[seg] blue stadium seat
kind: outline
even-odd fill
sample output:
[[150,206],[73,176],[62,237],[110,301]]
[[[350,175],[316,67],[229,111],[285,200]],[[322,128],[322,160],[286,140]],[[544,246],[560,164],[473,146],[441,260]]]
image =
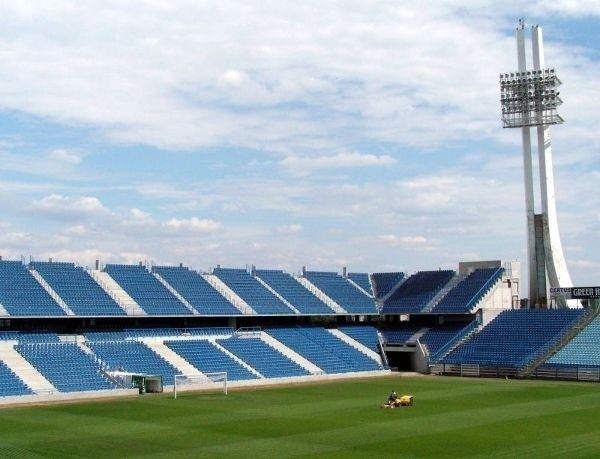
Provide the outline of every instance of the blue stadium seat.
[[302,314],[334,314],[334,311],[330,308],[289,274],[279,270],[256,270],[255,275],[267,284],[287,301],[295,307]]
[[546,365],[569,367],[587,367],[600,368],[600,315],[593,320],[565,346],[554,355],[546,361]]
[[298,327],[290,328],[282,327],[280,328],[267,328],[267,333],[314,364],[326,373],[342,373],[381,370],[381,365],[321,327]]
[[309,372],[299,365],[259,338],[249,337],[234,337],[227,339],[223,339],[216,341],[222,346],[267,378],[303,376],[310,374]]
[[296,313],[291,309],[275,295],[244,269],[220,268],[214,268],[213,273],[260,315],[289,315]]
[[236,308],[211,285],[202,276],[186,267],[177,267],[155,266],[152,270],[164,279],[189,303],[202,315],[239,315],[242,313]]
[[184,341],[165,341],[166,345],[203,373],[208,373],[227,372],[227,378],[232,381],[257,379],[257,376],[251,372],[242,365],[207,340],[186,340]]
[[102,375],[99,364],[91,356],[87,354],[74,343],[28,343],[15,346],[16,350],[26,359],[49,381],[61,392],[89,391],[113,389],[117,386]]
[[413,275],[404,282],[385,302],[382,309],[382,314],[408,314],[421,312],[435,296],[454,276],[455,272],[450,270],[439,270],[437,271],[421,271]]
[[354,314],[377,314],[378,312],[373,298],[366,295],[341,276],[334,272],[305,271],[305,278],[309,281],[349,313]]
[[379,338],[377,330],[375,327],[368,325],[350,325],[348,326],[339,326],[338,329],[361,344],[378,354],[380,354],[379,343]]
[[97,283],[82,267],[76,267],[74,263],[62,262],[33,262],[29,265],[36,270],[77,316],[111,316],[126,315],[123,310]]
[[386,272],[382,273],[372,273],[374,294],[377,299],[382,298],[389,294],[396,285],[405,278],[405,274],[402,272]]
[[476,269],[460,282],[442,298],[442,300],[433,308],[432,313],[469,313],[496,283],[503,276],[504,268],[486,268],[484,269]]
[[0,260],[0,303],[6,310],[10,316],[34,316],[38,317],[57,316],[65,316],[66,314],[58,304],[46,291],[20,261],[12,261]]
[[138,373],[150,375],[162,375],[163,385],[174,385],[174,375],[181,372],[143,343],[138,341],[103,341],[101,342],[87,342],[88,347],[94,351],[95,355],[108,365],[109,370],[121,370],[133,373]]
[[451,352],[443,359],[441,363],[456,364],[477,364],[485,366],[500,366],[516,368],[521,368],[541,354],[551,346],[573,326],[581,316],[581,310],[559,309],[561,310],[508,310],[501,313],[478,333],[474,335]]
[[139,305],[147,314],[164,316],[175,315],[192,315],[191,311],[147,270],[143,266],[135,265],[126,265],[106,264],[104,271],[110,275]]
[[31,395],[33,392],[16,374],[1,361],[0,362],[0,397],[9,396]]
[[368,273],[353,273],[349,272],[347,275],[348,279],[349,279],[360,287],[370,295],[373,295],[373,293],[370,282]]

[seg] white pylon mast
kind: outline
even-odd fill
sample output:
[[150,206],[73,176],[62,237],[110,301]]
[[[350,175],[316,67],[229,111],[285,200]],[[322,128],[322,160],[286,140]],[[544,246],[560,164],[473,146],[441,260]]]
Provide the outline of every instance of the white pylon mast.
[[[518,64],[518,73],[500,74],[502,117],[504,128],[521,128],[524,168],[525,197],[527,222],[527,240],[529,271],[529,298],[532,305],[544,306],[548,304],[548,287],[571,287],[572,283],[567,267],[561,244],[557,218],[549,125],[562,123],[563,119],[557,114],[556,109],[562,102],[556,89],[561,83],[554,70],[545,68],[541,27],[537,26],[532,27],[532,42],[533,70],[527,70],[525,49],[524,20],[520,19],[516,33]],[[536,127],[540,170],[541,214],[536,214],[534,198],[531,138],[530,127]]]
[[[568,271],[562,247],[558,226],[556,207],[550,128],[545,124],[537,125],[537,135],[540,175],[541,194],[544,236],[545,244],[546,268],[551,287],[572,287],[572,281]],[[535,25],[532,29],[532,39],[534,70],[541,71],[545,65],[544,58],[542,28]]]
[[[529,273],[529,298],[536,298],[533,288],[537,289],[536,272],[536,262],[534,220],[535,213],[534,204],[533,175],[531,148],[531,134],[529,126],[529,120],[524,120],[526,125],[521,127],[524,170],[525,200],[526,206],[527,240],[527,246]],[[524,21],[520,19],[520,25],[516,30],[518,65],[518,73],[526,73],[526,57],[524,37]]]

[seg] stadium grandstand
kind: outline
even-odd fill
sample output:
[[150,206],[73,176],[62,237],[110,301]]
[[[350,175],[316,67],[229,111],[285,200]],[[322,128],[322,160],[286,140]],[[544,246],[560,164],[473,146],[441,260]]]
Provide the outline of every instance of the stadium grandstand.
[[[226,373],[231,384],[256,385],[268,383],[386,374],[394,370],[469,376],[542,377],[599,380],[600,364],[598,309],[593,307],[530,309],[520,308],[518,262],[460,262],[458,270],[376,273],[321,272],[302,269],[298,275],[272,269],[217,268],[203,273],[184,266],[109,265],[89,269],[68,261],[46,261],[0,260],[0,400],[51,399],[55,397],[112,395],[131,392],[136,377],[159,377],[163,388],[171,387],[177,374],[200,378],[216,373]],[[122,374],[133,376],[123,381]]]

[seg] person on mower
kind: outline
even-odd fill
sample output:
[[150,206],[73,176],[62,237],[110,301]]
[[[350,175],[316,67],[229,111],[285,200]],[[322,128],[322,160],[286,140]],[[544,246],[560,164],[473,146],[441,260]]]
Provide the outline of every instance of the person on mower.
[[393,405],[391,404],[395,404],[398,398],[398,396],[397,394],[393,389],[388,399],[388,404]]

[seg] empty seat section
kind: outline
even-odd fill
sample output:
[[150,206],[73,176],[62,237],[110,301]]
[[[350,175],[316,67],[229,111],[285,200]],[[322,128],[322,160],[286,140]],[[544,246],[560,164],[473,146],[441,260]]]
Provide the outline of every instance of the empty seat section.
[[206,315],[240,315],[240,311],[236,308],[211,285],[202,276],[186,267],[176,267],[154,266],[153,271],[158,274],[164,279],[189,303],[201,314]]
[[383,314],[403,314],[417,313],[421,312],[434,297],[450,280],[455,275],[454,271],[448,270],[439,270],[437,271],[423,271],[416,273],[406,280],[385,302],[382,309]]
[[22,332],[18,335],[18,339],[19,343],[58,343],[59,339],[58,334],[54,333],[39,331],[41,332]]
[[430,329],[420,337],[420,341],[427,346],[430,356],[434,355],[443,347],[453,339],[467,324],[461,323],[457,324],[440,325]]
[[377,353],[380,354],[378,333],[375,327],[367,325],[356,325],[354,326],[341,326],[337,328],[350,337]]
[[365,354],[349,344],[345,342],[322,327],[302,327],[300,329],[303,334],[314,342],[327,349],[333,353],[348,364],[352,371],[370,371],[383,369],[380,364]]
[[191,311],[187,309],[183,303],[178,299],[146,269],[142,266],[136,265],[114,265],[108,264],[104,269],[139,305],[148,315],[190,315]]
[[82,267],[76,267],[74,263],[60,262],[34,262],[30,264],[63,300],[76,315],[85,316],[107,316],[126,315],[123,310]]
[[14,341],[18,340],[19,335],[19,331],[0,331],[0,341]]
[[257,376],[251,372],[242,365],[207,340],[187,340],[183,341],[165,341],[166,345],[203,373],[227,372],[227,379],[232,381],[237,380],[246,380],[257,379]]
[[74,343],[57,343],[41,344],[19,344],[14,348],[24,357],[50,382],[61,392],[90,391],[112,389],[116,387],[113,383],[102,375],[99,365],[92,356],[87,354]]
[[554,366],[579,367],[600,367],[600,315],[593,320],[565,346],[549,359],[545,363]]
[[335,312],[330,308],[289,274],[279,270],[256,270],[255,275],[265,282],[274,290],[303,314],[332,314]]
[[266,330],[270,335],[310,361],[327,373],[342,373],[378,370],[382,367],[372,359],[321,327],[297,327],[295,328],[275,328]]
[[310,374],[308,371],[263,341],[259,338],[231,338],[216,341],[222,346],[267,378],[286,377],[302,376]]
[[403,280],[406,275],[402,272],[387,272],[383,273],[372,273],[373,287],[374,293],[376,298],[382,298],[389,294],[395,286]]
[[0,397],[9,396],[29,395],[33,393],[29,387],[9,368],[0,360]]
[[304,277],[349,313],[358,314],[374,314],[378,313],[374,300],[365,294],[341,276],[334,272],[327,272],[307,271]]
[[244,269],[220,268],[214,268],[213,273],[260,315],[284,315],[295,314],[289,307]]
[[369,273],[348,273],[348,279],[352,280],[356,284],[372,296],[372,291],[371,284],[369,278]]
[[382,334],[384,338],[385,343],[390,344],[404,344],[410,340],[422,327],[415,325],[405,325],[396,327],[382,330]]
[[125,341],[111,342],[105,341],[103,342],[93,342],[87,343],[88,347],[94,351],[95,355],[103,361],[107,365],[110,370],[120,370],[132,373],[138,373],[150,375],[161,375],[164,385],[173,385],[174,381],[174,375],[181,372],[143,343],[138,341]]
[[307,336],[301,332],[299,328],[268,328],[267,333],[283,344],[314,364],[326,373],[345,373],[353,371],[352,367],[328,349],[323,347],[319,344],[307,338]]
[[442,298],[442,300],[433,308],[432,313],[468,313],[485,295],[502,276],[504,268],[486,268],[484,269],[476,269],[460,282]]
[[0,303],[9,314],[11,316],[63,316],[67,315],[20,261],[10,261],[0,260]]
[[487,366],[501,366],[519,368],[524,366],[550,347],[574,325],[581,316],[582,312],[578,310],[560,309],[562,310],[510,310],[502,312],[479,332],[463,343],[451,352],[442,361],[443,363],[458,364],[477,364]]

